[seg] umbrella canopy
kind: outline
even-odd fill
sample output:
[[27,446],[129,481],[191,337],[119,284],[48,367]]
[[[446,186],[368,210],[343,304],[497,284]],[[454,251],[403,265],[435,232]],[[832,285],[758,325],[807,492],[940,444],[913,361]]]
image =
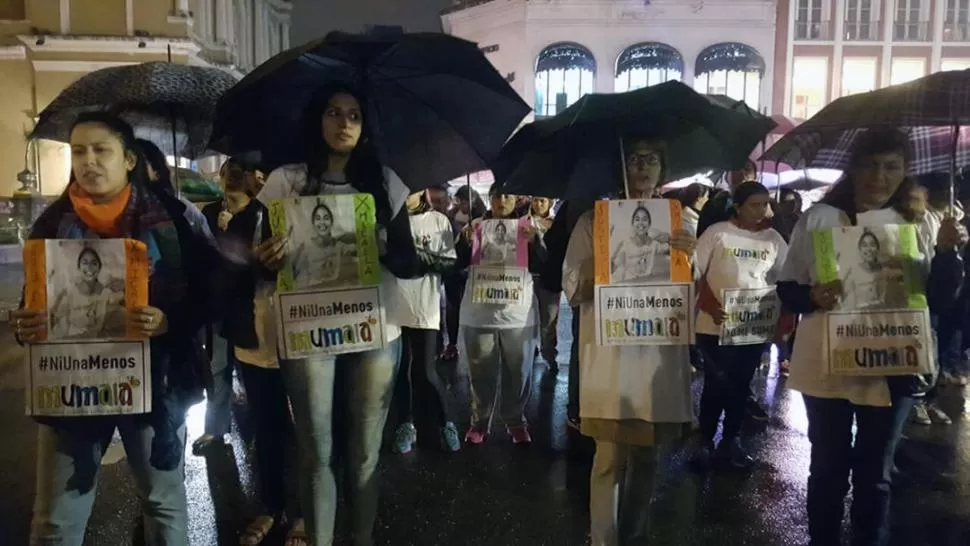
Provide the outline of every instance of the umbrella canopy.
[[66,142],[70,140],[70,129],[79,113],[93,111],[107,111],[117,114],[133,126],[137,136],[153,142],[168,155],[192,158],[200,157],[206,151],[219,97],[237,82],[234,76],[220,69],[163,62],[144,63],[103,69],[86,74],[66,88],[40,113],[38,121],[30,137]]
[[[939,169],[939,164],[948,162],[947,155],[952,151],[953,127],[970,125],[970,70],[939,72],[907,83],[841,98],[828,105],[814,116],[793,129],[764,153],[762,159],[782,161],[797,168],[810,167],[845,169],[852,143],[863,130],[876,128],[901,128],[909,131],[916,148],[916,161],[909,166],[915,173],[932,172]],[[948,139],[950,145],[942,145]]]
[[524,127],[508,142],[493,169],[505,192],[510,193],[568,198],[594,198],[612,193],[621,188],[623,159],[621,139],[632,136],[665,141],[665,176],[670,181],[713,169],[734,169],[743,167],[750,151],[772,126],[764,119],[717,106],[682,83],[672,81],[625,93],[587,95],[555,117],[536,121]]
[[304,115],[321,90],[340,84],[351,86],[364,98],[363,118],[382,161],[391,168],[414,190],[446,182],[467,173],[485,169],[530,109],[474,43],[439,33],[420,33],[395,36],[363,36],[332,32],[325,38],[279,54],[250,73],[220,101],[211,147],[229,155],[260,149],[266,162],[276,165],[306,161]]

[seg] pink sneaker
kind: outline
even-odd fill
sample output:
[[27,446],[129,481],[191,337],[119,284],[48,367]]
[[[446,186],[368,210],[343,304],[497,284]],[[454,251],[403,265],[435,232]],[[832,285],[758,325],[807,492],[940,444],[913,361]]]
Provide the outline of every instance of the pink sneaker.
[[477,445],[483,444],[487,436],[487,431],[479,429],[473,427],[468,430],[465,436],[465,442],[470,444]]
[[532,440],[530,434],[526,425],[518,425],[520,426],[509,427],[508,432],[512,438],[513,444],[530,444]]

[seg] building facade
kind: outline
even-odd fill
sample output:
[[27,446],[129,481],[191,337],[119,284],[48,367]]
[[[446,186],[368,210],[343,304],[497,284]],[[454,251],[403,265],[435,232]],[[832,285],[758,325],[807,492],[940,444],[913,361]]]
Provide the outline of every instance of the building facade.
[[970,0],[779,0],[778,42],[780,55],[776,57],[776,73],[784,76],[776,81],[773,110],[806,119],[836,98],[909,81],[937,71],[970,69]]
[[768,109],[773,101],[777,6],[774,0],[459,0],[441,15],[445,32],[476,42],[539,116],[555,115],[586,93],[624,91],[678,79],[704,93],[725,94],[744,100],[755,109]]
[[60,193],[68,182],[69,152],[66,145],[44,140],[30,142],[26,139],[39,113],[68,85],[86,73],[103,68],[152,61],[162,61],[219,67],[240,75],[288,46],[290,3],[278,0],[0,0],[0,107],[0,197],[12,195],[20,186],[16,175],[25,169],[37,174],[39,191],[47,196]]

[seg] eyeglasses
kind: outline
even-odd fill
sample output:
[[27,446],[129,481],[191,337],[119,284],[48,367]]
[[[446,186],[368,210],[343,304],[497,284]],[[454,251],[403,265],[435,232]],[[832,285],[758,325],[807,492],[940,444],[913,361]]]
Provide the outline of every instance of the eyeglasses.
[[632,153],[627,158],[627,164],[633,166],[655,166],[661,164],[661,158],[659,154],[655,153]]

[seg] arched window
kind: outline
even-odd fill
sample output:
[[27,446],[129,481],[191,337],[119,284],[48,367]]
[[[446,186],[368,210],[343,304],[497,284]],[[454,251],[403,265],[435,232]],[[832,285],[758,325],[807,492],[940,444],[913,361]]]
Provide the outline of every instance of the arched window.
[[751,109],[760,110],[761,102],[761,85],[765,70],[765,61],[754,48],[740,43],[719,43],[707,47],[699,54],[695,64],[695,91],[706,94],[722,94],[738,100],[743,100]]
[[615,81],[614,91],[623,92],[638,89],[672,80],[680,80],[683,74],[684,62],[680,53],[671,46],[660,43],[641,43],[629,47],[621,53],[616,62]]
[[570,43],[562,43],[549,46],[540,53],[537,59],[535,73],[535,111],[538,116],[553,116],[565,109],[584,95],[593,92],[596,63],[594,57],[585,47]]

